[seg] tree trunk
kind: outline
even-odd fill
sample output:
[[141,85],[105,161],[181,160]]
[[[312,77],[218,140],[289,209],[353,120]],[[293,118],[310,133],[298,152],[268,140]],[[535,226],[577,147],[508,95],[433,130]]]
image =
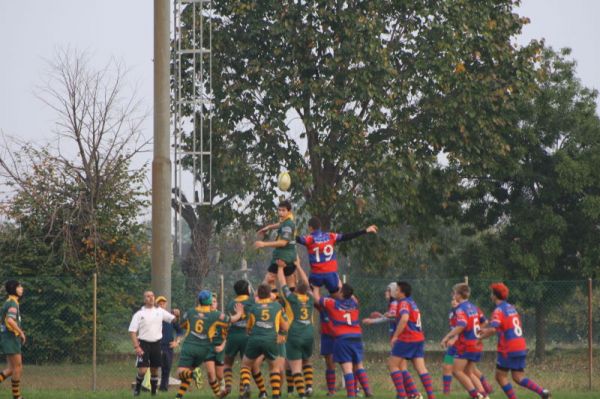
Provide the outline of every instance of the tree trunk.
[[546,322],[547,312],[545,303],[541,300],[535,307],[536,322],[535,331],[536,338],[535,351],[535,359],[538,361],[544,361],[546,354],[546,339],[545,335],[546,331]]
[[[181,269],[186,279],[185,284],[187,292],[196,294],[202,289],[204,280],[210,272],[210,247],[213,231],[213,222],[211,210],[209,206],[198,206],[194,207],[189,204],[183,195],[182,200],[183,205],[181,209],[182,216],[190,229],[190,238],[191,242],[190,249],[181,263]],[[172,198],[172,208],[177,212],[179,210],[177,198]],[[173,193],[177,195],[177,189],[173,189]]]

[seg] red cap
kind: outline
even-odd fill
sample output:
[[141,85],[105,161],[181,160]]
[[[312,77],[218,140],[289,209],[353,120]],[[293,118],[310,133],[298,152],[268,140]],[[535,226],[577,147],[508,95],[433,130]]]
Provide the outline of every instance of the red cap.
[[509,289],[504,283],[501,282],[490,284],[490,288],[497,297],[502,300],[506,300],[508,297],[509,293]]

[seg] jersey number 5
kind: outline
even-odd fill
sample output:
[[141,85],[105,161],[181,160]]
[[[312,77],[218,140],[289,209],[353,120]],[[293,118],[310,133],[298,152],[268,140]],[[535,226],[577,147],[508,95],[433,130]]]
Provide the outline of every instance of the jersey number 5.
[[261,310],[261,320],[265,321],[269,320],[270,316],[269,311],[268,309],[265,309]]

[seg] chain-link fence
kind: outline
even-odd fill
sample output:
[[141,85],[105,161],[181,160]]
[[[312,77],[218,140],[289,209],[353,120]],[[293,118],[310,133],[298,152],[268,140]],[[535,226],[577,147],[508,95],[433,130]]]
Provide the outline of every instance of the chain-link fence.
[[[142,293],[150,287],[149,276],[100,276],[95,291],[93,278],[79,279],[68,276],[20,278],[26,290],[21,306],[23,325],[28,340],[23,350],[25,365],[24,379],[31,386],[47,389],[92,389],[92,382],[99,390],[129,387],[134,375],[134,355],[127,331],[133,313],[142,306]],[[511,290],[509,301],[515,304],[522,317],[524,334],[529,347],[528,372],[550,387],[559,384],[561,390],[589,388],[590,338],[594,348],[593,366],[597,372],[600,361],[598,350],[600,331],[600,283],[582,280],[537,282],[525,281],[505,281]],[[451,291],[454,284],[465,281],[461,279],[407,280],[413,286],[413,297],[420,309],[426,338],[426,360],[434,378],[438,379],[443,353],[439,342],[448,330],[448,317]],[[365,357],[372,384],[377,389],[391,389],[385,362],[389,352],[388,326],[384,324],[363,326]],[[360,302],[362,319],[374,311],[385,312],[387,304],[383,294],[390,281],[381,278],[344,277],[353,287]],[[233,283],[242,276],[230,274],[210,276],[203,285],[219,294],[219,304],[233,298]],[[488,316],[493,309],[488,287],[492,281],[467,279],[472,289],[472,299]],[[187,292],[184,280],[173,279],[172,305],[183,310],[194,305],[195,293]],[[495,338],[486,340],[482,370],[492,376],[495,358]],[[318,355],[318,336],[314,354],[317,389],[325,388],[322,362]],[[96,368],[92,367],[95,342],[97,350]],[[93,307],[95,294],[97,299],[97,314]],[[590,320],[590,304],[594,314]],[[574,366],[580,371],[573,374]],[[255,288],[259,281],[252,281]],[[97,328],[94,332],[94,316]]]

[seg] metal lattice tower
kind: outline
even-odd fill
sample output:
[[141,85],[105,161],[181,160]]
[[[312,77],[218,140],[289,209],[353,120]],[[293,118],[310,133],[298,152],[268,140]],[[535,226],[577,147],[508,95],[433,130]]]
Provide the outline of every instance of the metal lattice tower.
[[181,213],[183,205],[191,205],[194,209],[199,206],[208,206],[212,204],[213,195],[212,188],[212,116],[214,106],[212,86],[212,0],[174,0],[174,38],[172,42],[173,67],[172,72],[173,92],[174,177],[173,182],[179,209],[176,213],[174,223],[177,248],[181,256],[182,249],[182,226]]

